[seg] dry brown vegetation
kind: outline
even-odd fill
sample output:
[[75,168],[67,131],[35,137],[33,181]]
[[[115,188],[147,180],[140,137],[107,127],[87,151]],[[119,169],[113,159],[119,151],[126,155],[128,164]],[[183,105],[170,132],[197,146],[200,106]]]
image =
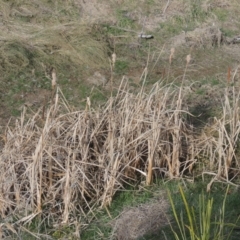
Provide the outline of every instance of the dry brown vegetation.
[[165,225],[169,224],[169,216],[166,214],[168,210],[169,205],[164,192],[162,192],[160,198],[147,203],[139,205],[138,208],[131,208],[124,210],[121,214],[116,220],[112,222],[113,228],[113,233],[111,239],[115,239],[122,240],[128,239],[130,240],[139,239],[145,235],[145,234],[152,233],[156,232],[163,228]]
[[2,224],[2,230],[16,231],[16,226],[28,223],[37,216],[50,222],[54,225],[65,224],[73,224],[75,219],[86,219],[96,206],[107,206],[111,204],[112,198],[116,191],[127,183],[140,180],[150,184],[153,178],[167,177],[171,179],[181,177],[185,174],[197,173],[199,169],[204,169],[203,174],[214,174],[213,180],[230,180],[230,174],[238,174],[235,169],[239,167],[236,150],[238,144],[239,126],[239,96],[233,88],[231,93],[233,97],[229,97],[229,89],[226,90],[222,116],[214,119],[213,124],[203,129],[201,134],[188,124],[187,119],[188,112],[181,106],[184,99],[182,87],[178,88],[172,85],[163,87],[157,83],[148,94],[142,89],[136,96],[128,91],[127,84],[123,81],[116,96],[110,98],[104,107],[96,110],[92,108],[88,98],[85,111],[75,111],[70,108],[58,88],[54,101],[44,114],[42,108],[29,119],[25,119],[26,109],[13,128],[6,130],[5,138],[6,142],[0,156],[0,172],[1,219],[11,219],[12,215],[16,221],[9,220]]

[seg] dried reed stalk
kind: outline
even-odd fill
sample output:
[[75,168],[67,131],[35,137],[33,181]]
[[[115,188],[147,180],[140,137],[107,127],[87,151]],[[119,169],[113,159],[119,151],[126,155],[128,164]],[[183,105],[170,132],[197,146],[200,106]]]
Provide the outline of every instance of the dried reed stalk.
[[[207,146],[202,147],[207,151],[203,154],[209,159],[209,171],[215,171],[216,175],[213,179],[219,179],[229,181],[235,177],[238,172],[237,169],[239,168],[240,164],[236,155],[237,148],[240,131],[240,121],[239,102],[240,92],[237,92],[234,87],[232,89],[226,88],[224,96],[225,99],[223,104],[222,111],[222,115],[219,119],[215,117],[215,121],[212,125],[208,126],[208,136],[206,133],[203,138]],[[232,92],[231,96],[229,92]]]
[[189,168],[189,163],[194,163],[195,156],[193,131],[182,118],[182,92],[172,86],[168,87],[162,87],[157,83],[147,95],[143,87],[136,96],[128,92],[128,85],[122,82],[116,97],[111,97],[102,109],[95,110],[91,108],[91,103],[89,98],[85,110],[73,111],[66,101],[59,88],[57,88],[54,100],[47,110],[43,125],[38,125],[39,119],[43,119],[39,110],[31,119],[24,119],[24,113],[13,129],[7,128],[7,141],[0,155],[0,191],[1,217],[5,218],[10,215],[15,215],[23,223],[31,220],[36,216],[46,219],[52,218],[53,224],[67,224],[72,218],[76,218],[80,215],[86,218],[97,204],[104,206],[111,204],[112,198],[116,191],[124,186],[125,182],[143,179],[150,184],[154,176],[165,174],[173,178],[182,176],[181,166],[186,161],[185,170]]

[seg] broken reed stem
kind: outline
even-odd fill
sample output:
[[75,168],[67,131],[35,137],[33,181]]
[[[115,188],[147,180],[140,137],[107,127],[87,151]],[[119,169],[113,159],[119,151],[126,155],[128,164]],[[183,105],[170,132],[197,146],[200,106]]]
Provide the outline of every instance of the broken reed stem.
[[158,63],[161,56],[165,47],[165,44],[164,44],[160,51],[156,60],[152,68],[151,69],[150,73],[152,73],[152,72]]
[[153,145],[152,140],[148,140],[148,168],[146,180],[146,184],[147,186],[151,185],[152,181],[152,176],[153,160],[153,156],[152,147]]
[[174,58],[175,48],[171,48],[169,58],[169,64],[167,76],[167,83],[169,80],[169,78],[171,70],[172,62]]
[[113,82],[114,72],[116,60],[117,56],[115,52],[115,40],[114,42],[114,52],[112,54],[111,59],[109,59],[110,65],[110,71],[111,69],[110,73],[111,71],[110,80],[111,95],[112,97],[113,87]]
[[231,80],[231,67],[228,67],[227,78],[227,83],[230,84]]
[[182,84],[183,84],[186,74],[186,72],[191,60],[191,56],[189,53],[186,57],[186,66],[185,67],[183,76],[182,80]]
[[63,197],[64,206],[63,219],[62,223],[65,224],[68,222],[69,218],[69,210],[71,198],[71,192],[70,171],[70,157],[72,153],[70,150],[69,153],[68,157],[66,161],[66,170],[64,178],[65,178],[65,183]]

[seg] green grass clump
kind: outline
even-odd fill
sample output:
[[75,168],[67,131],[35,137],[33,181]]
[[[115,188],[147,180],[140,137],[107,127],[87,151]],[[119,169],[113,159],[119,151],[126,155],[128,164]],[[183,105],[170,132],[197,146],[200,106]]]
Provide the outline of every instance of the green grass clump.
[[229,15],[229,13],[226,9],[222,9],[218,8],[212,12],[214,12],[214,13],[217,17],[219,21],[224,22],[226,21]]
[[[79,6],[73,1],[62,2],[61,4],[55,1],[35,1],[30,3],[24,0],[18,1],[1,1],[0,6],[2,17],[7,24],[0,26],[1,33],[0,60],[0,88],[8,90],[2,94],[4,107],[6,112],[18,112],[19,102],[14,100],[22,95],[22,99],[21,104],[27,102],[29,94],[35,92],[37,97],[40,89],[44,89],[51,90],[51,75],[48,69],[55,68],[57,75],[57,83],[63,86],[63,90],[67,96],[75,97],[82,88],[86,85],[85,80],[91,73],[92,69],[102,69],[110,67],[108,61],[109,43],[103,40],[101,28],[97,28],[92,24],[88,24],[82,19]],[[75,89],[69,86],[75,84]]]
[[203,10],[202,5],[201,7],[202,1],[200,0],[191,0],[190,3],[190,12],[189,17],[190,15],[190,20],[199,21],[205,21],[207,17],[208,17],[210,12],[208,11]]
[[115,66],[115,72],[120,75],[126,73],[127,69],[128,71],[129,63],[127,61],[123,60],[117,60]]
[[[226,239],[230,239],[233,229],[237,225],[232,222],[228,224],[226,220],[229,216],[225,216],[228,208],[233,206],[228,206],[229,202],[227,198],[227,194],[229,193],[229,187],[227,187],[226,192],[223,198],[220,198],[222,202],[220,205],[219,199],[216,203],[213,196],[207,195],[203,193],[195,195],[198,196],[198,202],[193,201],[187,198],[187,196],[182,187],[179,188],[180,195],[185,209],[185,213],[181,212],[179,213],[173,200],[172,194],[168,190],[168,193],[173,213],[176,223],[178,231],[172,227],[173,234],[176,240],[182,239],[183,240],[187,239],[196,240],[210,240],[217,239],[215,240]],[[234,209],[231,210],[234,211]]]

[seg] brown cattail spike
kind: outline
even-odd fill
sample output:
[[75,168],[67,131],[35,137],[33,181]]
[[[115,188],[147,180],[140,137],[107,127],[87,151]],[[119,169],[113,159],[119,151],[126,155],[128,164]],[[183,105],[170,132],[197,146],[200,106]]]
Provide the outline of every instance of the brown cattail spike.
[[57,82],[56,70],[53,68],[51,73],[52,79],[51,78],[52,82],[51,80],[52,86],[52,90],[55,89]]
[[228,67],[227,81],[227,83],[230,83],[231,79],[231,67]]
[[116,67],[115,66],[116,58],[116,54],[115,51],[112,55],[112,68]]
[[186,60],[188,66],[191,60],[191,54],[187,55]]
[[175,48],[171,48],[171,50],[169,59],[169,63],[171,66],[172,60],[174,57]]

